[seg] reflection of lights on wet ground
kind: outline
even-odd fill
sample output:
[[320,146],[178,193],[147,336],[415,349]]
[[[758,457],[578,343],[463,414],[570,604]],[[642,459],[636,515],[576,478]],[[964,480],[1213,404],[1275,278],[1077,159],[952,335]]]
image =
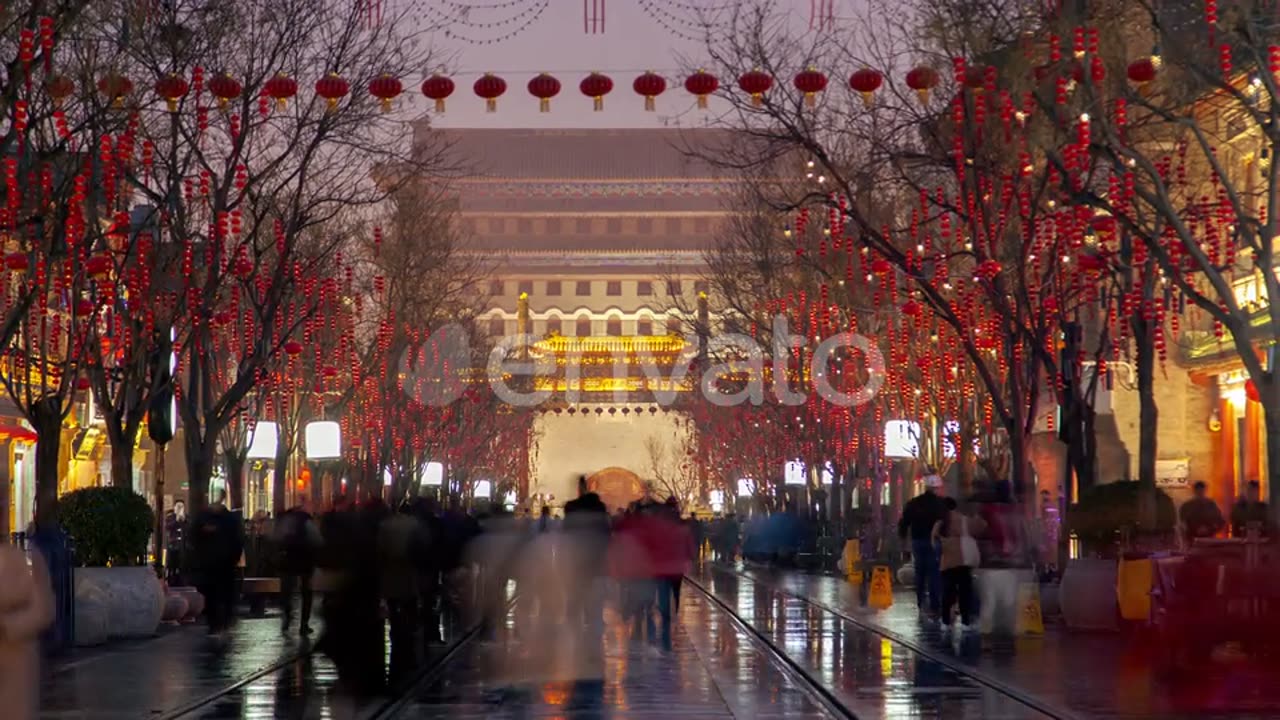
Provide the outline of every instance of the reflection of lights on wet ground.
[[881,670],[882,677],[887,681],[891,678],[893,669],[893,647],[891,642],[886,638],[882,638],[880,642]]

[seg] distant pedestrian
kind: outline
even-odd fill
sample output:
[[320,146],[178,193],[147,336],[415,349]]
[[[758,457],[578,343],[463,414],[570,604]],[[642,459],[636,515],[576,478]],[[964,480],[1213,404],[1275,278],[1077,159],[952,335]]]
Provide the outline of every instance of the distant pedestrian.
[[1185,502],[1179,509],[1179,518],[1187,545],[1192,545],[1196,539],[1213,537],[1222,531],[1226,526],[1221,510],[1215,501],[1207,497],[1207,486],[1202,480],[1193,484],[1193,498]]
[[279,560],[283,617],[282,630],[288,632],[293,620],[293,599],[295,592],[300,594],[300,634],[309,635],[312,631],[310,624],[313,602],[312,582],[322,541],[319,529],[310,511],[310,500],[304,497],[298,505],[282,514],[276,521],[276,541],[279,552]]
[[1232,509],[1231,520],[1233,536],[1239,538],[1247,537],[1250,530],[1256,530],[1261,537],[1269,537],[1273,534],[1269,516],[1267,503],[1261,499],[1260,483],[1256,480],[1248,481],[1245,496],[1236,502]]
[[985,522],[980,518],[966,516],[958,510],[956,500],[947,497],[944,501],[947,509],[946,515],[936,523],[932,533],[933,540],[940,548],[940,567],[942,586],[942,596],[940,610],[940,621],[944,627],[949,627],[952,607],[959,603],[961,630],[966,629],[973,624],[974,607],[973,571],[980,565],[980,552],[975,537],[984,533],[986,528]]
[[165,516],[165,543],[166,551],[165,564],[167,580],[171,587],[178,587],[186,585],[189,580],[186,573],[186,549],[188,525],[190,519],[187,514],[185,501],[177,500],[171,510]]
[[932,538],[934,526],[946,516],[947,508],[939,492],[942,487],[941,477],[930,472],[924,477],[925,491],[905,504],[898,526],[898,534],[904,541],[909,539],[914,565],[917,606],[920,613],[940,614],[941,606],[940,587],[941,579],[938,561],[938,549]]
[[37,551],[32,552],[29,567],[26,554],[15,546],[0,543],[0,707],[6,720],[34,720],[38,716],[40,689],[40,635],[54,620],[54,610],[51,581],[42,555]]
[[224,632],[234,618],[236,572],[244,550],[244,536],[239,516],[229,510],[225,505],[226,491],[216,491],[210,505],[194,518],[192,536],[192,549],[200,581],[200,588],[206,599],[206,611],[209,633],[216,636]]

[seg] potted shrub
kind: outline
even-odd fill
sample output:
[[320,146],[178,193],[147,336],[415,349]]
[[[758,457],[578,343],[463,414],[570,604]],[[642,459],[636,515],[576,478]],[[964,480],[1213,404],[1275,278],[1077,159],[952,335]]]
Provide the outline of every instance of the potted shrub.
[[1125,481],[1098,485],[1083,493],[1079,502],[1067,509],[1066,528],[1080,543],[1080,557],[1069,561],[1060,585],[1060,601],[1064,622],[1075,629],[1116,630],[1119,613],[1117,588],[1119,581],[1119,562],[1123,556],[1129,559],[1147,557],[1147,549],[1167,543],[1173,534],[1177,522],[1173,501],[1161,489],[1148,490],[1146,502],[1152,502],[1150,517],[1153,522],[1143,523],[1143,490],[1138,482]]
[[147,543],[152,531],[152,516],[150,507],[144,498],[127,488],[104,487],[83,489],[69,493],[59,501],[58,519],[74,544],[77,566],[74,572],[74,589],[76,608],[75,627],[76,645],[96,645],[111,639],[145,637],[155,634],[164,610],[165,596],[162,584],[146,564]]

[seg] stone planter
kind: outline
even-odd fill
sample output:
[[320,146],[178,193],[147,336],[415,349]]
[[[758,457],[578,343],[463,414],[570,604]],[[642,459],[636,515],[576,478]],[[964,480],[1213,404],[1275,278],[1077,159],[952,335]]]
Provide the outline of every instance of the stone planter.
[[171,588],[170,592],[176,594],[181,594],[187,602],[187,610],[179,622],[186,623],[193,623],[203,613],[206,602],[204,597],[195,587],[185,586],[179,587]]
[[908,563],[899,568],[896,574],[896,579],[899,587],[908,588],[913,588],[915,585],[915,572],[913,564]]
[[119,567],[115,568],[76,568],[74,572],[74,590],[76,607],[75,630],[75,643],[79,646],[97,645],[110,640],[149,637],[155,634],[164,614],[166,599],[162,584],[149,567]]
[[176,623],[182,620],[186,615],[188,608],[188,601],[185,594],[169,592],[165,597],[165,603],[161,621],[163,623]]
[[1118,561],[1094,558],[1071,559],[1063,575],[1059,588],[1059,600],[1064,621],[1069,628],[1083,630],[1097,630],[1112,631],[1118,629],[1118,604],[1117,595]]

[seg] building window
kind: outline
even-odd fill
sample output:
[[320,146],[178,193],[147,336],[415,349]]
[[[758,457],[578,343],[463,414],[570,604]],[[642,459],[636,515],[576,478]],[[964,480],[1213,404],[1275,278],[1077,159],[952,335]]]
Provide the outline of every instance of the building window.
[[556,316],[547,318],[547,335],[560,335],[563,333],[561,317]]
[[639,281],[637,285],[637,294],[640,296],[651,296],[653,292],[652,282],[648,281]]
[[520,281],[518,284],[518,294],[531,295],[533,294],[534,285],[532,281]]
[[561,281],[555,280],[557,281],[548,281],[546,284],[546,295],[552,297],[556,297],[561,295],[562,289]]
[[489,320],[489,335],[493,337],[500,337],[505,335],[505,320],[501,317],[491,317]]
[[614,337],[622,336],[622,319],[618,316],[610,316],[607,321],[607,335]]
[[679,317],[668,317],[666,323],[667,333],[670,335],[681,335],[681,322]]
[[492,280],[490,283],[489,295],[499,297],[504,294],[504,284],[502,280]]
[[694,292],[700,294],[704,294],[708,292],[708,283],[705,281],[695,281],[694,286]]
[[591,296],[591,285],[590,281],[577,281],[576,283],[575,294],[580,297]]
[[653,323],[651,319],[647,317],[641,317],[637,323],[637,335],[644,336],[649,336],[653,334]]
[[587,316],[581,316],[576,319],[575,335],[578,337],[588,337],[592,334],[591,319]]
[[606,292],[607,296],[613,297],[622,296],[622,285],[621,281],[607,281]]
[[667,293],[672,297],[681,295],[683,291],[681,281],[677,280],[672,280],[667,282]]

